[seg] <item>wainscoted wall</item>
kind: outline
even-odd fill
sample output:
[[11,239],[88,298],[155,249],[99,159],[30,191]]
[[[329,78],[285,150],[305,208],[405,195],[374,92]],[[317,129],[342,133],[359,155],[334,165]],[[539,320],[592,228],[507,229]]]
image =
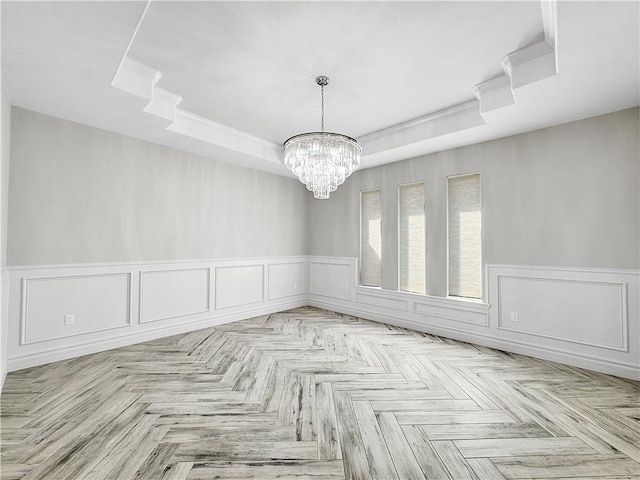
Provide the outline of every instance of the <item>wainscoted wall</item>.
[[631,270],[491,265],[486,267],[485,298],[477,302],[357,286],[357,259],[348,257],[293,256],[217,261],[36,267],[11,267],[7,270],[9,307],[8,366],[9,371],[305,305],[310,305],[501,349],[640,380],[640,272]]
[[305,256],[295,256],[217,261],[89,265],[79,266],[9,267],[8,272],[9,324],[7,341],[8,367],[10,371],[148,340],[305,305],[307,293],[308,262]]
[[486,267],[485,298],[478,302],[412,294],[356,285],[356,258],[310,256],[309,261],[309,304],[315,306],[457,339],[640,380],[640,272],[632,270],[492,265]]

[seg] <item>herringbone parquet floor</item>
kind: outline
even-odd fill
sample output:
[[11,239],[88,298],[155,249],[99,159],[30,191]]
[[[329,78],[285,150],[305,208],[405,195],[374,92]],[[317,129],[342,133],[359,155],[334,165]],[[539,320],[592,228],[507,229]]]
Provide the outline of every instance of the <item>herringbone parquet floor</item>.
[[2,396],[2,479],[251,479],[430,479],[637,478],[640,473],[640,383],[310,308],[305,308],[256,318],[8,374]]

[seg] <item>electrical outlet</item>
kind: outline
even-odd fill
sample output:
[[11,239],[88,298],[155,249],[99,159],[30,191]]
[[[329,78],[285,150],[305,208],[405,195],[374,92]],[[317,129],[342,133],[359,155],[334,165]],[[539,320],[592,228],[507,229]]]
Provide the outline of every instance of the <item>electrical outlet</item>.
[[75,318],[74,314],[66,314],[65,317],[65,325],[73,325],[75,322]]
[[511,315],[511,321],[514,322],[518,322],[519,320],[519,316],[518,312],[511,312],[510,317]]

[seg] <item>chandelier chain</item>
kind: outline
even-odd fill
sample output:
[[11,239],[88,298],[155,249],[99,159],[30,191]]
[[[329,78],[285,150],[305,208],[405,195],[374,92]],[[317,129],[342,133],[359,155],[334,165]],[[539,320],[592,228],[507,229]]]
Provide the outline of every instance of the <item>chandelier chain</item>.
[[324,86],[325,85],[321,84],[321,132],[324,132]]

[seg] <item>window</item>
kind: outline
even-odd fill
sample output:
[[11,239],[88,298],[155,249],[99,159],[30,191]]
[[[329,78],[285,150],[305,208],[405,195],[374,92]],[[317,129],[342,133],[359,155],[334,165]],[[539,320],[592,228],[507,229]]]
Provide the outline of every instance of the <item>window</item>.
[[480,173],[473,173],[448,178],[448,258],[449,280],[449,295],[472,298],[482,298],[481,223]]
[[361,192],[361,236],[360,259],[360,285],[381,287],[381,261],[382,239],[381,202],[381,190],[370,190]]
[[402,291],[425,294],[425,219],[424,196],[424,182],[399,186],[399,268],[400,290]]

